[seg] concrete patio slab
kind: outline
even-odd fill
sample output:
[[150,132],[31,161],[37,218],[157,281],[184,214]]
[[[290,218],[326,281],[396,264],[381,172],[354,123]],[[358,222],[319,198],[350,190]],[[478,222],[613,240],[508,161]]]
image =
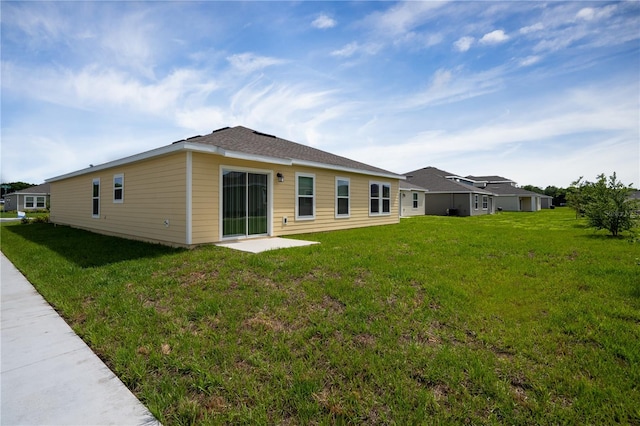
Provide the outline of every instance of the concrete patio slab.
[[247,252],[256,253],[264,252],[265,251],[286,248],[307,246],[315,244],[319,244],[319,242],[306,241],[300,240],[289,239],[278,237],[271,237],[269,238],[245,239],[226,242],[216,244],[217,246],[224,247]]
[[1,307],[0,410],[0,424],[5,425],[159,425],[158,421],[74,332],[4,255],[0,254]]

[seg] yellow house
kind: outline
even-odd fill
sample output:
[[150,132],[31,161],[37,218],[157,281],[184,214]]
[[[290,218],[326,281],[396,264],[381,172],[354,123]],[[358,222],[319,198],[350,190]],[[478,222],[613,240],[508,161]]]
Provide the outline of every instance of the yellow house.
[[399,183],[404,176],[300,144],[239,126],[219,129],[205,136],[197,136],[146,152],[48,179],[51,185],[50,218],[52,222],[106,234],[185,247],[237,239],[286,235],[399,223]]

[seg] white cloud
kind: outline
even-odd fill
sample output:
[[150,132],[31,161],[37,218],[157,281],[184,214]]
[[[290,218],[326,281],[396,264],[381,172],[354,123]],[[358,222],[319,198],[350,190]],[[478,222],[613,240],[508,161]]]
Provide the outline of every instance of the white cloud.
[[401,108],[411,109],[429,106],[448,104],[494,92],[502,87],[502,78],[503,68],[499,67],[487,71],[474,74],[465,74],[462,69],[456,69],[450,70],[444,69],[440,69],[435,72],[427,89],[416,94],[401,102]]
[[364,25],[374,30],[375,32],[384,36],[395,36],[403,34],[410,31],[423,23],[431,17],[436,9],[444,5],[446,2],[428,1],[408,1],[396,4],[384,12],[375,12],[365,18]]
[[331,52],[331,55],[334,56],[347,58],[353,56],[358,53],[361,53],[369,55],[373,55],[377,53],[381,48],[381,46],[375,43],[367,43],[362,45],[357,42],[352,42],[339,49],[335,50]]
[[466,36],[459,38],[454,44],[455,48],[459,51],[461,52],[465,52],[469,50],[474,42],[475,41],[474,37]]
[[610,5],[600,8],[595,8],[589,7],[583,8],[577,12],[576,17],[578,19],[588,21],[606,18],[610,17],[617,9],[617,5]]
[[486,34],[479,40],[479,43],[484,44],[498,44],[507,41],[510,37],[502,30],[495,30]]
[[520,28],[519,32],[522,34],[528,34],[543,30],[544,29],[544,25],[542,23],[538,22],[538,23]]
[[314,27],[320,29],[326,29],[335,27],[337,25],[337,21],[325,14],[322,14],[316,18],[311,24]]
[[237,54],[227,57],[228,62],[238,71],[242,73],[250,73],[275,65],[279,65],[285,63],[285,61],[280,59],[256,55],[248,52],[248,53]]
[[357,42],[352,42],[339,49],[335,50],[331,52],[331,55],[336,56],[345,57],[349,57],[353,55],[358,51],[360,46]]
[[536,55],[534,55],[523,58],[519,61],[519,65],[523,67],[530,66],[534,64],[539,62],[542,58],[541,57]]

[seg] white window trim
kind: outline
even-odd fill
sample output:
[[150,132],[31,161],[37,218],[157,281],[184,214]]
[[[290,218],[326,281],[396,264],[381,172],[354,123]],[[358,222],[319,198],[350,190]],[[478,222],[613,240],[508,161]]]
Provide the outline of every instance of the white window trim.
[[[295,175],[295,219],[298,221],[315,220],[316,216],[316,178],[315,174],[296,172]],[[299,216],[299,177],[308,177],[313,179],[313,186],[312,205],[312,216]]]
[[[369,216],[387,216],[391,214],[391,189],[392,187],[390,182],[373,181],[369,181],[368,191],[369,193],[368,197],[369,203],[368,208]],[[371,212],[371,199],[372,201],[371,192],[371,185],[378,184],[379,186],[379,196],[378,200],[379,206],[379,210],[376,214]],[[383,200],[385,199],[383,196],[384,191],[383,190],[383,186],[389,186],[389,212],[383,212],[383,204],[384,206]]]
[[488,210],[488,197],[487,195],[483,195],[482,202],[482,210]]
[[[122,173],[118,173],[120,174],[115,174],[113,177],[113,203],[123,203],[124,201],[124,190],[125,186],[124,179],[124,174]],[[121,178],[122,180],[122,187],[120,188],[122,191],[122,195],[120,199],[116,199],[115,197],[115,193],[116,189],[115,184],[117,178]]]
[[419,195],[417,192],[413,192],[412,195],[412,208],[414,209],[418,209],[419,207]]
[[[24,205],[24,209],[28,209],[27,208],[31,209],[35,208],[35,196],[25,196],[23,200]],[[27,200],[30,199],[31,199],[32,206],[31,207],[27,206]]]
[[[335,218],[349,218],[351,209],[351,187],[350,178],[340,177],[336,177],[335,180]],[[346,214],[338,214],[338,200],[341,198],[346,198],[348,202],[348,210]],[[346,181],[348,186],[348,193],[346,197],[338,195],[338,181]]]
[[[92,195],[91,200],[92,200],[91,207],[92,217],[95,218],[100,218],[100,203],[101,205],[100,198],[101,186],[100,182],[100,178],[95,178],[92,180],[91,195]],[[98,201],[98,210],[97,214],[93,214],[93,202],[96,198]],[[96,197],[93,196],[93,187],[97,184],[98,186],[98,196]]]
[[[35,203],[34,207],[37,208],[46,208],[46,197],[44,196],[35,196]],[[39,206],[39,200],[42,200],[42,206]]]
[[474,210],[478,210],[479,208],[479,195],[475,194],[474,197]]

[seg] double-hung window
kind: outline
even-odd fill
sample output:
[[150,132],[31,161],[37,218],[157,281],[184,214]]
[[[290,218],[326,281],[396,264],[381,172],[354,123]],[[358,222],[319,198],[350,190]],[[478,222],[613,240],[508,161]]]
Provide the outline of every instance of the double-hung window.
[[350,179],[337,177],[336,180],[336,193],[335,216],[338,218],[345,218],[350,216]]
[[46,206],[45,197],[43,196],[37,196],[36,199],[36,207],[39,208],[45,208]]
[[418,207],[418,194],[419,193],[416,192],[412,193],[412,205],[413,209],[417,209]]
[[370,182],[370,215],[385,215],[390,214],[391,192],[391,185],[388,183],[374,182]]
[[315,219],[315,174],[296,173],[296,210],[295,212],[297,220],[310,220]]
[[479,205],[478,202],[479,204],[479,197],[478,195],[474,195],[474,209],[477,210]]
[[123,203],[124,199],[124,174],[115,174],[113,180],[113,203]]
[[25,209],[28,208],[33,208],[34,206],[34,197],[32,196],[25,196],[24,201],[24,205]]
[[482,204],[482,208],[483,210],[487,210],[488,208],[488,197],[487,195],[483,195]]
[[100,218],[100,178],[95,178],[92,182],[92,218]]

